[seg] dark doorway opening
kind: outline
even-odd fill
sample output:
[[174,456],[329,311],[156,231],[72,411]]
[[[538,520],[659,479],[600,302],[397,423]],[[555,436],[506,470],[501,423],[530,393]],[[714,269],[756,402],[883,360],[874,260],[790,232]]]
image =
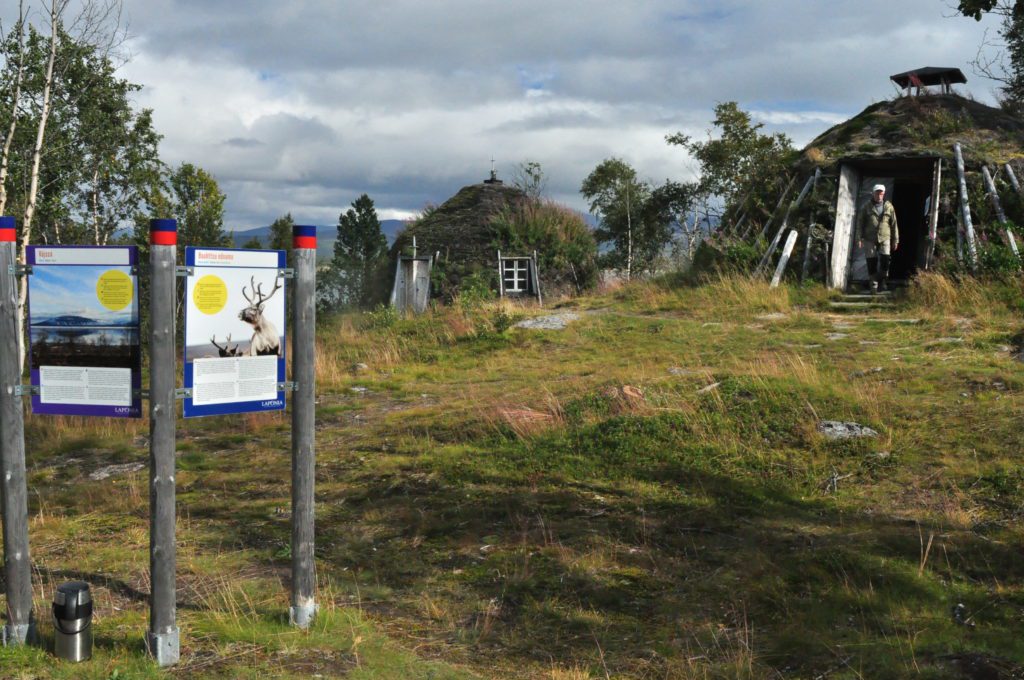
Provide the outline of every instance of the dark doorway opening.
[[896,212],[900,238],[898,250],[892,254],[889,277],[892,281],[907,281],[917,270],[927,244],[927,216],[925,210],[926,202],[930,189],[924,182],[912,180],[896,180],[893,190],[893,205]]

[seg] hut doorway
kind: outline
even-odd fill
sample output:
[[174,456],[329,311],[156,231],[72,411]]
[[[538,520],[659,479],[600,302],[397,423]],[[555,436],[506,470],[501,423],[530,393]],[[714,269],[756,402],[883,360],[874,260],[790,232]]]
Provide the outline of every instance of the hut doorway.
[[859,210],[870,198],[872,186],[877,183],[886,185],[886,198],[892,202],[896,211],[900,235],[900,245],[890,264],[890,280],[896,283],[904,282],[924,265],[927,252],[929,213],[936,208],[930,197],[939,159],[934,157],[875,157],[856,159],[845,159],[839,162],[840,175],[829,277],[829,286],[840,289],[867,287],[868,281],[867,266],[863,248],[858,248],[856,241],[856,218]]
[[900,244],[898,250],[893,254],[890,267],[890,279],[896,282],[909,280],[924,263],[927,251],[927,209],[929,205],[930,185],[914,180],[899,180],[894,183],[892,202],[896,212],[900,236]]

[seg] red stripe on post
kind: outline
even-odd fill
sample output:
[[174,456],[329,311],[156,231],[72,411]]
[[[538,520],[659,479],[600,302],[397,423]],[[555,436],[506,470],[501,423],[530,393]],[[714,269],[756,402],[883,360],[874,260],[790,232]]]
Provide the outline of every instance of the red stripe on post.
[[177,232],[173,231],[150,231],[150,243],[153,245],[160,245],[169,246],[176,245],[177,239]]
[[293,248],[306,249],[316,249],[316,237],[302,236],[295,236],[293,239]]
[[16,242],[16,229],[10,228],[0,228],[0,242]]

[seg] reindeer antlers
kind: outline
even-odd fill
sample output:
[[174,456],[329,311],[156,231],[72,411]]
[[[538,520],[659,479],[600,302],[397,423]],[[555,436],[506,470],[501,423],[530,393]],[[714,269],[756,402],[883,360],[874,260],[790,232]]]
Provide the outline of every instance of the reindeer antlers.
[[262,291],[262,283],[256,284],[254,275],[251,279],[251,284],[254,295],[259,299],[254,300],[246,292],[246,287],[243,285],[242,294],[252,307],[261,307],[266,301],[270,299],[277,290],[281,288],[280,278],[275,278],[274,288],[265,297]]
[[211,343],[216,347],[221,350],[230,351],[228,347],[231,341],[231,335],[230,333],[226,335],[226,339],[223,346],[218,344],[216,340],[216,335],[211,336]]

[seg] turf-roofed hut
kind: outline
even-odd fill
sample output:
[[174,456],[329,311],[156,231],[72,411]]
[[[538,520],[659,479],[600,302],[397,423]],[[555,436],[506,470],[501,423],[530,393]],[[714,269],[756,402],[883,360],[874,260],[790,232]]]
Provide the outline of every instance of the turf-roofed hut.
[[520,189],[499,180],[493,173],[483,182],[466,186],[439,206],[427,209],[420,218],[412,222],[398,235],[390,253],[393,263],[402,255],[412,253],[414,238],[417,255],[434,257],[431,286],[433,296],[449,301],[460,293],[488,291],[496,294],[498,290],[498,254],[528,256],[537,251],[541,279],[546,295],[579,292],[593,284],[596,279],[596,247],[591,231],[580,214],[562,206],[530,196]]
[[[1010,223],[1024,224],[1024,208],[1015,182],[1021,171],[1014,169],[1024,157],[1024,122],[1003,110],[985,105],[953,91],[954,84],[966,82],[959,69],[929,67],[890,76],[901,89],[899,96],[872,104],[854,117],[825,131],[804,148],[789,177],[781,178],[773,193],[781,198],[774,212],[735,211],[741,218],[723,221],[720,240],[726,243],[744,242],[762,256],[760,272],[770,271],[780,251],[785,230],[796,229],[800,235],[791,262],[803,263],[802,271],[840,290],[867,284],[867,267],[863,250],[856,247],[854,222],[858,209],[869,200],[874,184],[883,184],[896,212],[900,235],[899,249],[893,254],[889,279],[899,285],[921,270],[939,267],[946,269],[972,266],[960,208],[960,193],[954,146],[958,144],[964,161],[969,210],[977,237],[978,259],[1008,260],[1011,251],[1006,227],[986,191],[983,168],[993,177],[1000,205]],[[943,213],[943,201],[948,200],[950,211]],[[790,266],[790,277],[802,268]]]

